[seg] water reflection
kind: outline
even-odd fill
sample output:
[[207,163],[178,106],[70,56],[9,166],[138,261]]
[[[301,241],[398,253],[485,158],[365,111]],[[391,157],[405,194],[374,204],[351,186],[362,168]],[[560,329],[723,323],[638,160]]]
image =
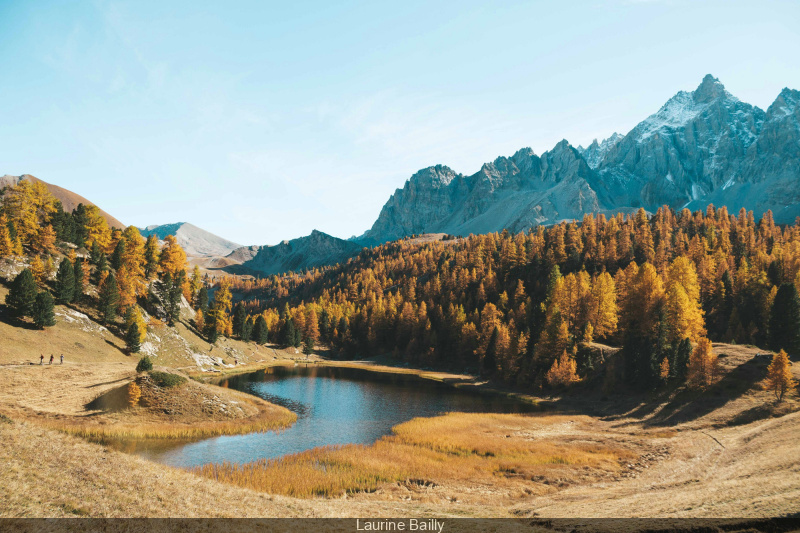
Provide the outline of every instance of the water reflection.
[[247,462],[262,458],[273,458],[321,446],[353,443],[368,444],[389,433],[392,426],[416,417],[428,417],[449,412],[528,412],[534,410],[533,406],[507,398],[460,391],[441,383],[403,374],[383,374],[360,369],[322,366],[292,366],[270,368],[221,380],[220,385],[249,393],[290,409],[298,415],[297,424],[281,432],[217,437],[190,443],[145,441],[137,443],[135,453],[156,461],[176,466],[193,466],[211,462]]

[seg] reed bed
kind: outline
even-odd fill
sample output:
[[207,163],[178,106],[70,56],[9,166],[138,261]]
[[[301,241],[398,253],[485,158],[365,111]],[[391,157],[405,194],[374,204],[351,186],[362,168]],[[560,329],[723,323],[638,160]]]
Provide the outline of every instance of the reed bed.
[[530,433],[565,420],[560,417],[533,417],[517,415],[451,413],[440,417],[415,419],[395,427],[393,434],[382,438],[371,446],[355,445],[316,448],[305,452],[273,460],[261,460],[245,464],[210,464],[191,469],[197,474],[223,482],[261,491],[298,497],[336,497],[350,493],[375,491],[385,483],[396,482],[417,484],[457,482],[463,484],[484,484],[511,490],[523,480],[569,477],[569,471],[585,471],[585,467],[607,471],[618,470],[621,459],[633,456],[629,451],[585,442],[572,442],[558,438],[532,438]]

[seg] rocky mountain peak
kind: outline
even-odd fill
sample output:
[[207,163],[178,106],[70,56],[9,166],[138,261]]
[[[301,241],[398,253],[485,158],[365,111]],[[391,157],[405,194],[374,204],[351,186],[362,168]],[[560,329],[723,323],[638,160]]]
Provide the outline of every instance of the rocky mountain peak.
[[724,85],[716,78],[709,74],[707,74],[693,94],[694,100],[701,103],[706,103],[719,98],[732,97],[725,89]]

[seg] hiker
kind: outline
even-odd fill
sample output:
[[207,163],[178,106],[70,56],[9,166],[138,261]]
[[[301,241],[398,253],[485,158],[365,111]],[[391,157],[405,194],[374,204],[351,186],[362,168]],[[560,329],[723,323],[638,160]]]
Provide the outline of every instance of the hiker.
[[53,364],[54,356],[51,354],[49,362],[50,366],[51,365]]
[[63,354],[61,354],[60,359],[60,364],[64,365],[63,364],[64,357]]
[[42,353],[40,356],[40,365],[44,365],[43,364],[44,357]]

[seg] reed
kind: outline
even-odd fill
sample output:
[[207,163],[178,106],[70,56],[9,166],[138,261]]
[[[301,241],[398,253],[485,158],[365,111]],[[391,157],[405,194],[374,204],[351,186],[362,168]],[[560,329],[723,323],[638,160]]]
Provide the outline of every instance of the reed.
[[584,470],[586,466],[608,472],[618,469],[621,459],[632,457],[630,452],[587,442],[571,442],[556,438],[533,438],[533,432],[550,428],[566,419],[562,417],[535,417],[520,415],[450,413],[439,417],[414,419],[393,428],[393,434],[382,438],[371,446],[355,445],[324,447],[273,460],[261,460],[245,464],[210,464],[191,469],[197,474],[226,483],[266,492],[299,497],[337,497],[347,493],[371,492],[388,482],[424,483],[431,481],[440,484],[454,481],[473,484],[489,484],[510,490],[519,487],[520,481],[538,479],[566,479],[571,471]]

